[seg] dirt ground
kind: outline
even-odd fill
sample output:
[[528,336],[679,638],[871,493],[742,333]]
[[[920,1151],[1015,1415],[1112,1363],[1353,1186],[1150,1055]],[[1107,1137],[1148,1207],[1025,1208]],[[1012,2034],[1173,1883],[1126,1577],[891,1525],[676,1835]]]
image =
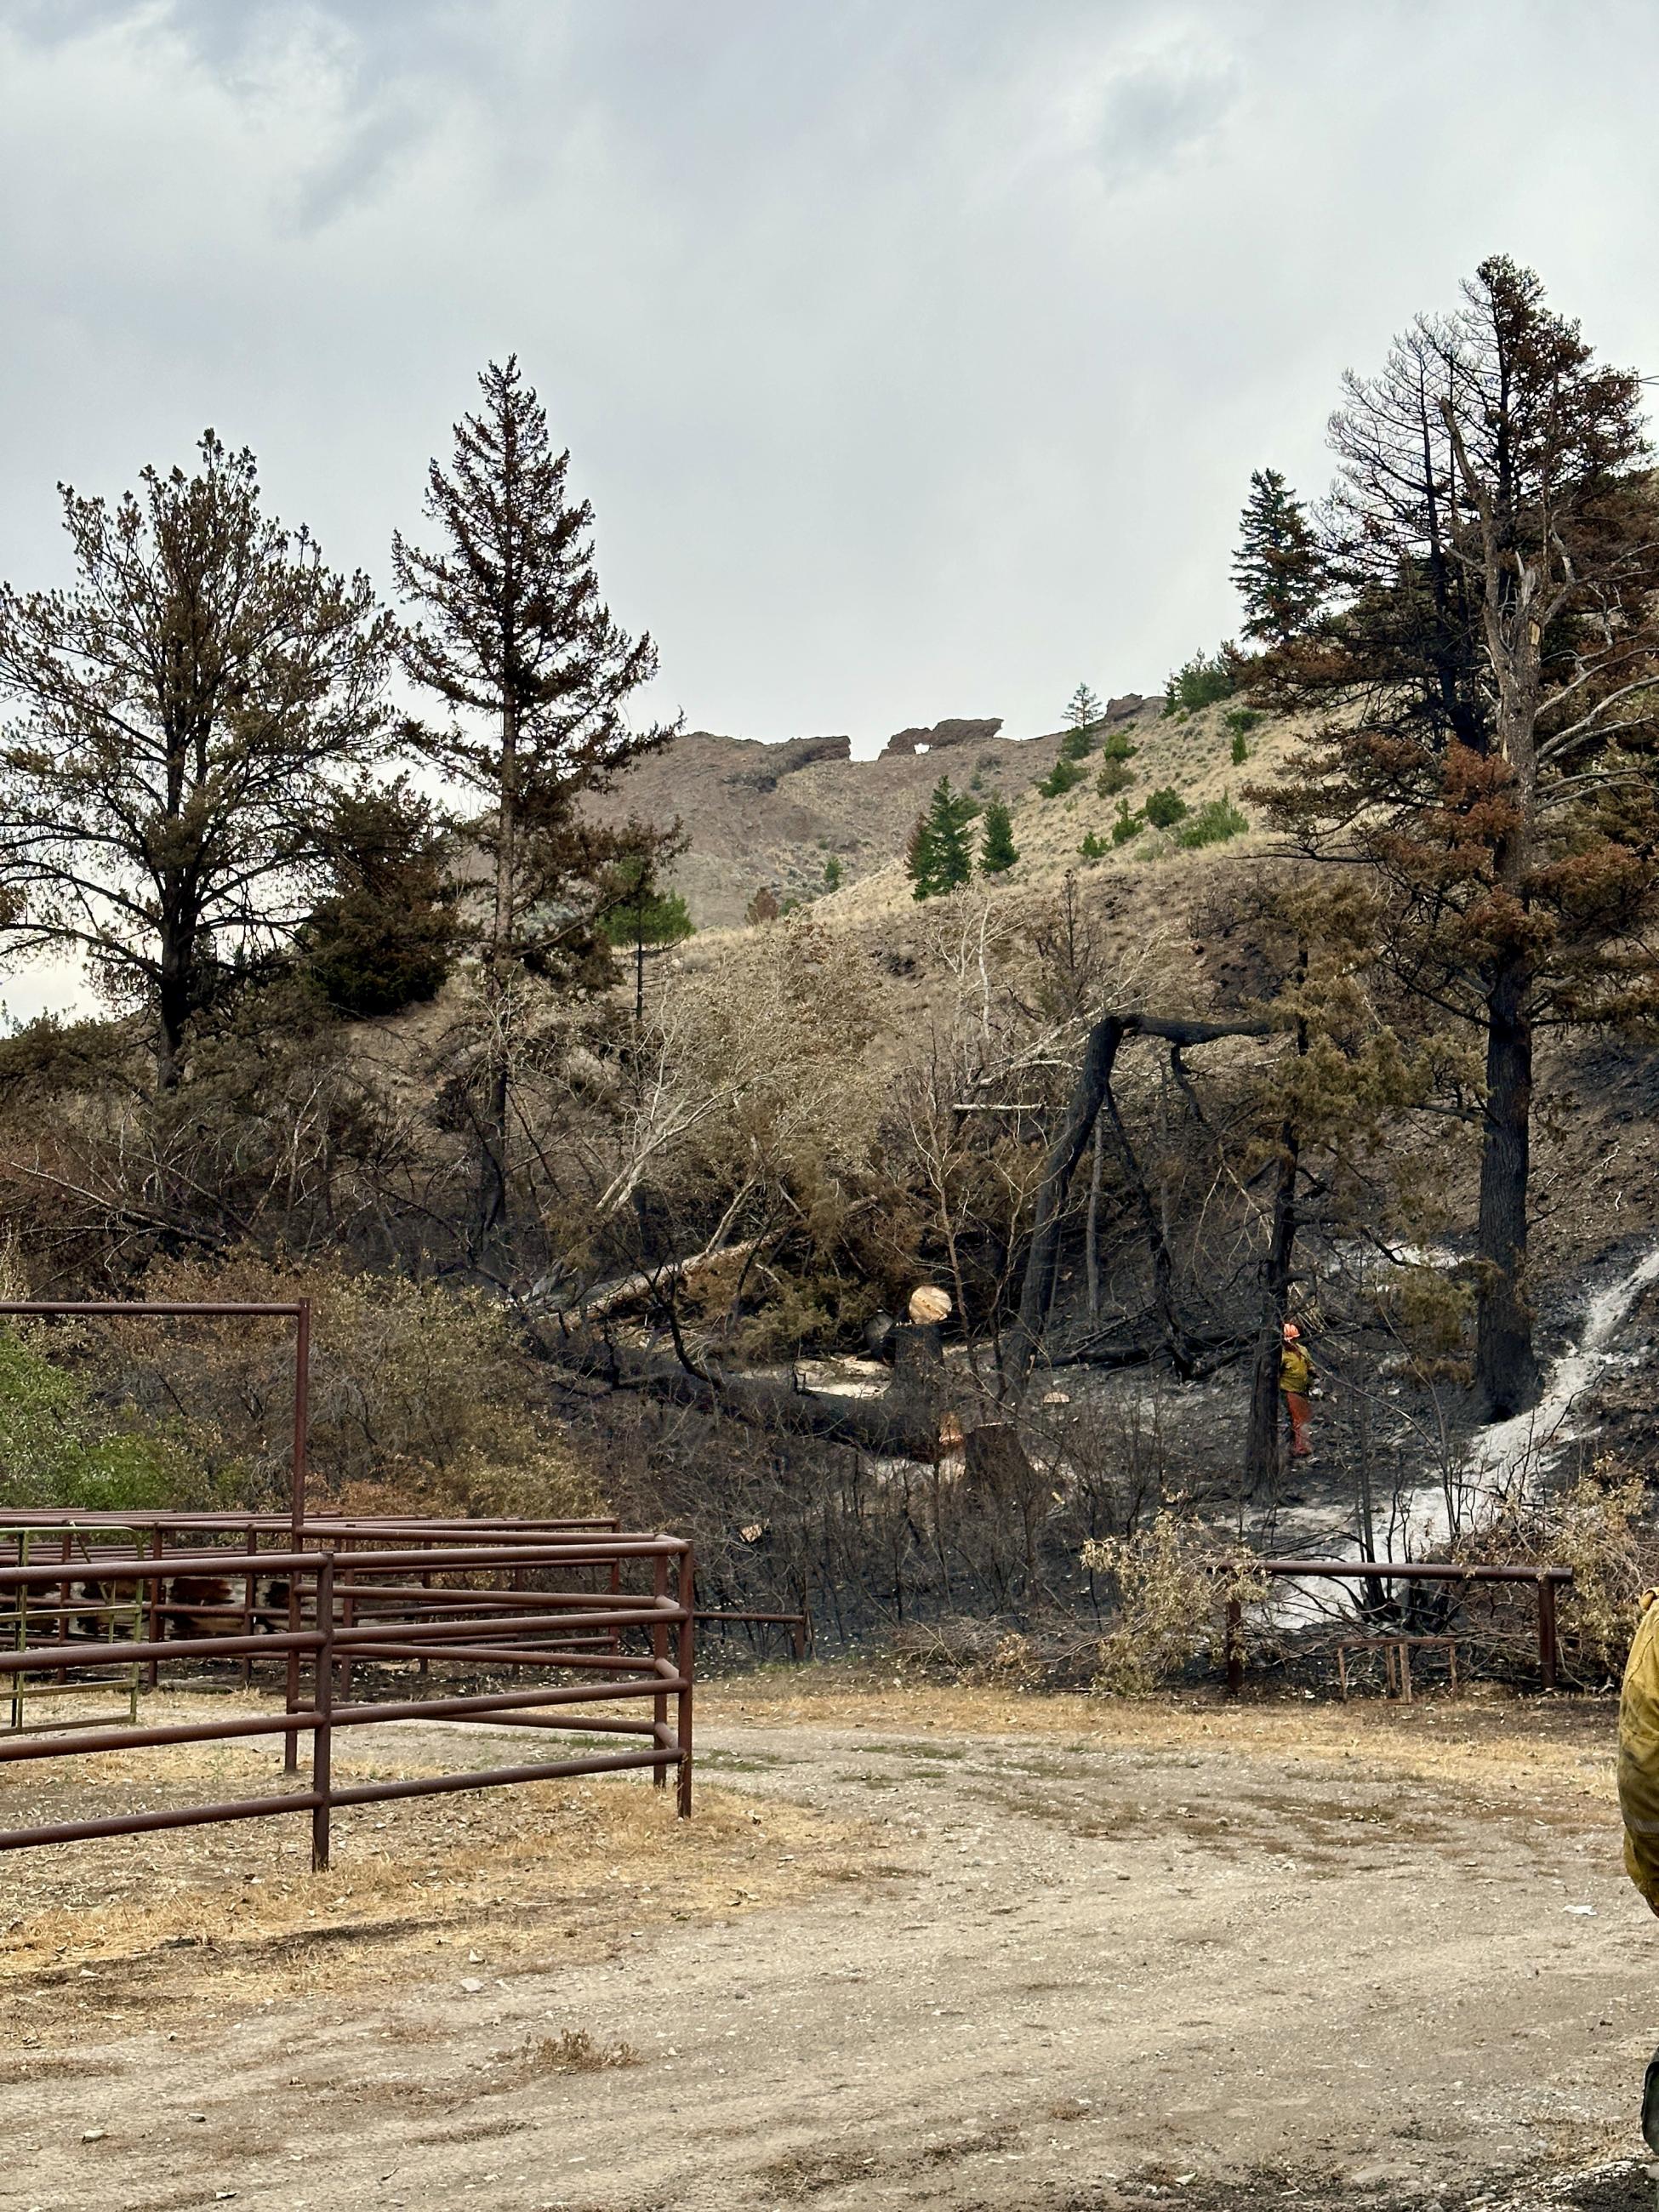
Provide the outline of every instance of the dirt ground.
[[[1627,2212],[1653,2203],[1634,2124],[1643,2067],[1659,2034],[1659,1930],[1619,1869],[1609,1705],[1435,1699],[1413,1705],[1115,1702],[888,1686],[814,1669],[714,1686],[700,1698],[700,1810],[689,1829],[636,1778],[366,1808],[343,1820],[334,1873],[305,1872],[299,1817],[0,1860],[8,2048],[0,2063],[0,2208],[84,2208],[556,2206],[574,2212],[911,2205],[949,2212],[1109,2212],[1119,2207],[1514,2212],[1548,2205]],[[522,1758],[521,1736],[405,1729],[356,1738],[358,1770]],[[48,1766],[10,1770],[1,1784],[13,1819],[137,1790],[136,1775],[52,1782]],[[168,1787],[249,1776],[265,1744],[215,1747]]]

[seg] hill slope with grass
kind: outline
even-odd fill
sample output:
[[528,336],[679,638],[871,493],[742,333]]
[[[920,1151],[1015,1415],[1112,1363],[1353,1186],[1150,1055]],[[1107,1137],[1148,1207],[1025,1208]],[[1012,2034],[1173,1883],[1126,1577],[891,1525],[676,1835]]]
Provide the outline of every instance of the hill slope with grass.
[[[1241,789],[1279,765],[1295,740],[1297,726],[1220,702],[1192,712],[1165,713],[1161,699],[1119,701],[1081,758],[1066,760],[1067,732],[1011,739],[986,725],[941,724],[949,741],[927,743],[929,733],[903,732],[915,750],[889,750],[875,759],[854,760],[845,738],[800,738],[773,744],[690,732],[635,767],[596,810],[605,819],[679,820],[688,847],[671,872],[700,931],[739,927],[757,892],[769,891],[780,908],[820,900],[828,913],[860,921],[911,905],[912,890],[902,863],[911,829],[942,775],[981,806],[998,798],[1009,806],[1018,861],[999,880],[1015,890],[1057,883],[1069,868],[1142,869],[1173,860],[1201,842],[1260,848]],[[1140,818],[1154,793],[1172,793],[1184,811],[1164,830],[1152,823],[1115,843],[1114,824]]]

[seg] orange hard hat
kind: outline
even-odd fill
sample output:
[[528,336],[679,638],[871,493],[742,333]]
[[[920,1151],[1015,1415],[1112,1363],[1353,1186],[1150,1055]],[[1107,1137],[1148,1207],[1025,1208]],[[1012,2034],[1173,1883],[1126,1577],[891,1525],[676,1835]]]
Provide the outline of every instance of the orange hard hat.
[[1298,1340],[1301,1333],[1297,1325],[1293,1322],[1287,1322],[1284,1324],[1283,1334],[1285,1340],[1291,1341]]

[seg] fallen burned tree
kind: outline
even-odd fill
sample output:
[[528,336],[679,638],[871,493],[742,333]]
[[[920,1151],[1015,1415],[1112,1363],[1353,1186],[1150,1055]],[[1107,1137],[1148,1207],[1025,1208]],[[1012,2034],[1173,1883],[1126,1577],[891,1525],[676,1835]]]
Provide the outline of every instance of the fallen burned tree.
[[559,1340],[536,1330],[537,1340],[557,1366],[614,1390],[641,1393],[673,1404],[726,1415],[782,1434],[808,1434],[884,1455],[927,1460],[938,1456],[944,1376],[934,1389],[919,1384],[911,1376],[899,1376],[880,1396],[863,1397],[813,1390],[797,1379],[729,1372],[711,1361],[653,1353],[590,1333]]

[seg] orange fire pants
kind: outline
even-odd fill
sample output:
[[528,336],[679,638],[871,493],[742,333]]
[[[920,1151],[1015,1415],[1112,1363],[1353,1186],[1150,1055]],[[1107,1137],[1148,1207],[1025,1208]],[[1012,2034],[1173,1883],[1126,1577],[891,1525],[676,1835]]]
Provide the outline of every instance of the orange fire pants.
[[1311,1413],[1310,1400],[1305,1394],[1285,1391],[1281,1393],[1291,1425],[1291,1456],[1297,1458],[1310,1455],[1311,1449],[1310,1437]]

